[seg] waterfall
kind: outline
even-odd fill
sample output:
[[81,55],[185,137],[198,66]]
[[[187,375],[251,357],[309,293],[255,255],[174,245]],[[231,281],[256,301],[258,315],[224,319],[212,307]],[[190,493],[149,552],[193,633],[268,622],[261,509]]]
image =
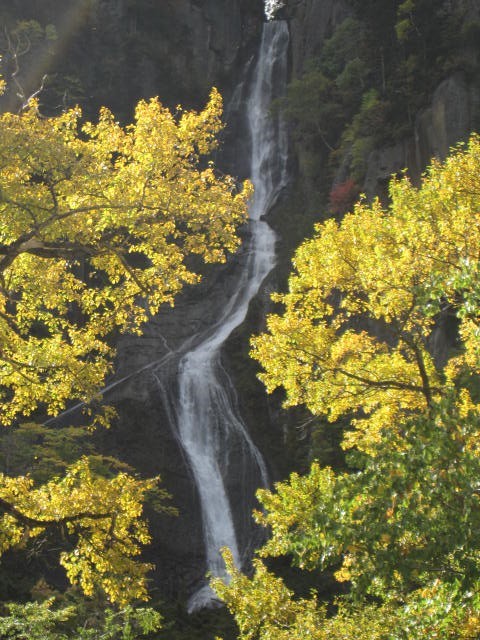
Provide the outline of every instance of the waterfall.
[[[249,231],[243,258],[240,262],[235,286],[214,324],[192,338],[187,352],[183,351],[178,361],[175,396],[163,386],[164,403],[196,485],[201,507],[207,570],[210,575],[225,577],[225,568],[219,549],[227,546],[232,552],[237,566],[241,567],[249,551],[239,540],[232,508],[231,485],[237,483],[235,510],[242,509],[249,518],[255,489],[268,484],[267,472],[262,456],[249,435],[240,415],[233,385],[221,362],[221,348],[233,330],[244,321],[251,301],[275,263],[275,234],[262,217],[273,205],[280,191],[286,184],[287,135],[282,123],[269,112],[272,99],[284,92],[287,74],[288,29],[285,22],[265,23],[258,58],[245,102],[251,152],[250,164],[255,193],[249,209]],[[189,611],[194,611],[212,603],[216,598],[206,582],[194,593],[189,602]],[[232,479],[229,475],[233,458],[236,465],[241,464],[243,478]],[[162,372],[158,370],[160,388]]]

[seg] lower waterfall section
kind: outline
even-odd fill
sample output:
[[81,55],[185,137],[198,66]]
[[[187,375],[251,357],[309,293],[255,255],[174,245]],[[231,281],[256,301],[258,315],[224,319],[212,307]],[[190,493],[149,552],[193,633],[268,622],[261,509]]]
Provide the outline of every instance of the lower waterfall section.
[[[285,22],[276,21],[265,24],[258,59],[244,104],[250,139],[250,175],[256,191],[250,207],[249,233],[238,262],[235,285],[213,323],[188,340],[188,345],[179,349],[167,372],[162,368],[154,370],[161,396],[174,432],[183,452],[197,490],[201,508],[207,573],[227,579],[220,551],[225,546],[231,550],[237,566],[241,567],[251,554],[250,544],[240,540],[235,524],[233,506],[246,520],[250,520],[256,487],[268,485],[266,467],[261,454],[251,439],[241,417],[233,384],[221,361],[222,346],[235,328],[245,320],[250,302],[275,264],[275,233],[262,218],[270,209],[287,181],[287,135],[281,121],[270,113],[271,101],[284,93],[287,77],[288,28]],[[191,612],[212,604],[217,599],[205,581],[191,597],[188,607]]]

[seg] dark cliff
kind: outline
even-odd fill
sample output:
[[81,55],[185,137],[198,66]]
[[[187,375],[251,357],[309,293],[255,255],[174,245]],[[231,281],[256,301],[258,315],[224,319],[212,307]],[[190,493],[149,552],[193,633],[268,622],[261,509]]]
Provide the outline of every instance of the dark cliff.
[[[101,105],[107,105],[119,117],[128,118],[137,99],[158,95],[167,106],[201,107],[214,84],[227,96],[235,84],[246,59],[255,48],[263,15],[262,2],[254,0],[231,0],[227,3],[216,0],[166,0],[159,2],[148,0],[67,0],[60,5],[53,1],[17,0],[0,9],[0,18],[10,36],[9,43],[3,35],[4,67],[7,79],[12,67],[10,48],[20,51],[18,79],[28,95],[37,89],[44,74],[48,76],[41,100],[51,110],[79,103],[89,116],[93,116]],[[10,107],[15,103],[15,96],[11,94]]]

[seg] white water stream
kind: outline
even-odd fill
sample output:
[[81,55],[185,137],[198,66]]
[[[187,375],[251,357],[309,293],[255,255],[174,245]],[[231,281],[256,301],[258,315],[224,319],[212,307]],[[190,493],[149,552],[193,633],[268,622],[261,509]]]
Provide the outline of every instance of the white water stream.
[[[251,301],[275,263],[275,234],[267,223],[261,219],[271,208],[280,191],[286,184],[287,136],[283,126],[269,111],[273,97],[282,93],[286,83],[287,69],[288,28],[285,22],[271,22],[264,25],[260,51],[246,104],[251,146],[251,179],[255,188],[255,194],[249,210],[250,228],[246,258],[241,266],[241,272],[236,290],[232,292],[217,321],[194,342],[195,346],[180,359],[178,373],[178,395],[174,410],[177,435],[191,470],[201,503],[207,569],[210,575],[225,577],[225,567],[219,550],[225,546],[231,550],[237,566],[241,567],[244,550],[240,548],[226,483],[230,456],[241,447],[241,454],[251,467],[255,467],[261,484],[267,485],[267,472],[262,456],[252,441],[239,414],[231,381],[221,365],[220,358],[221,347],[235,328],[244,321]],[[209,605],[214,599],[214,594],[206,583],[189,600],[189,610],[193,611]]]

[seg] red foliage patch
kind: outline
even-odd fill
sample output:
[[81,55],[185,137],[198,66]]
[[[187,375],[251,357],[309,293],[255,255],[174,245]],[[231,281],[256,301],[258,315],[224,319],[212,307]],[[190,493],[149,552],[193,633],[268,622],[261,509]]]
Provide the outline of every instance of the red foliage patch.
[[329,200],[329,204],[331,212],[336,215],[343,215],[352,209],[354,204],[358,197],[359,193],[359,188],[352,178],[335,186],[330,193]]

